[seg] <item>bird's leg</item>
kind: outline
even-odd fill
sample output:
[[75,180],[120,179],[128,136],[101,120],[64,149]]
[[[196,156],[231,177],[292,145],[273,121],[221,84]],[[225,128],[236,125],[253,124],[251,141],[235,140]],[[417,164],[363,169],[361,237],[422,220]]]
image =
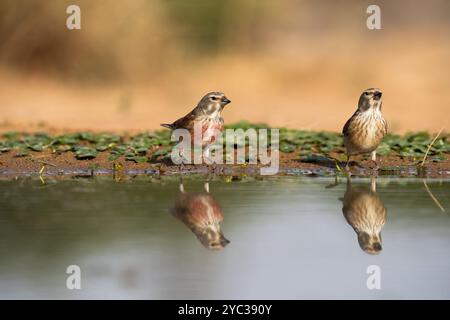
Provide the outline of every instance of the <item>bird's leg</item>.
[[346,183],[346,187],[348,191],[352,188],[351,177],[352,176],[348,176],[347,179]]
[[176,152],[175,154],[173,149],[171,155],[171,160],[174,165],[178,165],[180,170],[180,171],[184,171],[185,167],[185,160],[186,158],[184,156],[184,148],[181,146],[177,146]]
[[204,158],[204,160],[208,160],[206,161],[204,162],[208,165],[211,164],[211,159],[210,154],[211,156],[210,147],[208,144],[206,147],[205,145],[204,154],[203,152]]
[[215,163],[211,157],[211,154],[210,145],[209,145],[205,147],[204,156],[205,159],[207,159],[206,163],[209,167],[210,171],[211,171],[215,172],[216,168],[216,161]]
[[[184,148],[181,147],[180,150],[180,154],[179,154],[181,158],[181,163],[180,168],[181,166],[181,171],[184,171],[185,169],[185,161],[184,152]],[[182,192],[184,192],[183,190]]]
[[339,177],[337,174],[335,177],[335,182],[324,187],[328,189],[329,188],[333,188],[339,185],[340,184]]
[[371,191],[375,193],[376,191],[376,180],[375,176],[371,176]]
[[181,193],[185,193],[184,184],[183,186],[183,181],[181,178],[179,184],[179,189]]
[[371,159],[372,161],[375,165],[374,170],[378,170],[377,171],[379,170],[379,166],[376,159],[376,150],[375,150],[373,151],[372,151],[371,155]]

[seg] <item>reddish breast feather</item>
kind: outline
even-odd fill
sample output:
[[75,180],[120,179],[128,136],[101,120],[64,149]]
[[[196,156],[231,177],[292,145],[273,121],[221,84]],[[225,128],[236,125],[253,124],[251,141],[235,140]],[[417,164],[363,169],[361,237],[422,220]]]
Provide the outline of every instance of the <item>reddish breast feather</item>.
[[204,121],[202,125],[202,134],[203,138],[202,141],[204,145],[210,144],[215,142],[217,140],[218,136],[224,129],[224,127],[222,121],[210,120],[212,121]]
[[217,202],[211,196],[207,195],[196,195],[189,204],[189,210],[190,218],[193,223],[197,225],[201,225],[202,224],[207,225],[211,223],[215,223],[223,221],[223,214]]

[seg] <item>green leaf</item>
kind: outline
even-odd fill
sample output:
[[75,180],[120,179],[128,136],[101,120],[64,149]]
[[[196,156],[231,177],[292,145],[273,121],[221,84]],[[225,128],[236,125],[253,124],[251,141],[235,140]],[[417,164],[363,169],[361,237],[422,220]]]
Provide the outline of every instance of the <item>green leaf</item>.
[[90,142],[95,142],[96,140],[96,138],[94,134],[90,132],[84,132],[80,134],[80,138],[83,140]]
[[76,158],[80,160],[85,159],[91,159],[96,157],[97,156],[97,152],[95,149],[88,147],[81,147],[77,149],[76,154]]
[[59,152],[66,152],[72,150],[72,146],[68,145],[64,145],[66,144],[62,145],[58,145],[56,148],[56,151]]
[[6,152],[10,150],[11,150],[11,146],[8,144],[1,142],[0,143],[0,152]]
[[114,154],[124,155],[126,152],[128,148],[129,147],[122,145],[118,145],[120,146],[116,146],[111,152]]
[[148,158],[145,156],[135,156],[133,160],[137,163],[144,163],[148,162]]
[[156,151],[152,154],[151,161],[155,161],[159,156],[164,156],[170,153],[171,149],[170,148],[166,148],[164,149],[160,149]]
[[16,157],[24,157],[28,155],[29,154],[27,150],[25,149],[21,149],[13,156]]
[[11,140],[17,138],[19,134],[17,132],[13,131],[11,131],[3,133],[3,137],[6,139]]
[[109,154],[108,160],[110,161],[114,161],[118,159],[121,155],[122,154],[111,154],[110,156]]
[[331,160],[327,157],[322,155],[316,154],[312,154],[312,155],[302,157],[299,159],[303,162],[310,163],[329,162]]
[[280,151],[286,153],[290,153],[294,151],[295,150],[295,146],[290,144],[284,143],[283,142],[280,146]]
[[110,147],[107,145],[101,144],[97,144],[96,146],[96,150],[99,151],[104,151],[108,149]]
[[42,144],[43,143],[35,143],[37,144],[29,145],[28,148],[34,151],[43,151],[44,147]]
[[74,145],[80,142],[80,136],[79,134],[75,134],[71,133],[69,134],[67,134],[59,136],[55,138],[55,144],[68,145]]
[[377,154],[384,156],[389,154],[391,150],[390,146],[385,142],[382,142],[378,148],[377,149]]
[[429,159],[433,162],[439,162],[447,160],[445,159],[447,158],[443,155],[435,155],[437,156],[433,156]]

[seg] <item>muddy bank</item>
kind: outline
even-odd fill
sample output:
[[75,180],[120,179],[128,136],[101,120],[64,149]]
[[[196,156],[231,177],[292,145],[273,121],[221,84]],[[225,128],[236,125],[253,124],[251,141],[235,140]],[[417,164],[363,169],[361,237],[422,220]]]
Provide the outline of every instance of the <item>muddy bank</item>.
[[[148,175],[152,176],[198,174],[206,175],[211,174],[229,176],[247,175],[256,176],[260,175],[261,165],[175,165],[166,160],[158,160],[142,163],[126,160],[125,156],[121,156],[111,162],[109,152],[99,152],[95,158],[78,160],[74,152],[54,153],[50,151],[43,151],[39,152],[31,151],[26,157],[17,157],[14,152],[5,152],[0,154],[0,177],[7,178],[12,178],[20,176],[51,176],[55,177],[74,176],[89,177],[101,175]],[[446,159],[439,162],[427,162],[422,168],[417,161],[397,156],[383,156],[379,158],[380,170],[374,171],[372,162],[361,157],[356,158],[350,170],[353,175],[366,176],[375,174],[410,177],[417,177],[450,178],[450,155],[445,155]],[[280,166],[278,175],[330,176],[346,174],[343,162],[335,161],[331,155],[330,158],[322,157],[302,159],[296,151],[289,153],[280,153]],[[158,150],[147,153],[148,160]]]
[[[28,176],[32,175],[45,176],[92,176],[109,174],[118,175],[149,175],[154,176],[192,174],[210,174],[234,176],[241,175],[259,176],[261,172],[261,165],[242,164],[232,165],[189,165],[179,166],[172,163],[170,156],[173,144],[169,130],[123,134],[91,132],[41,131],[27,134],[23,131],[13,131],[3,132],[0,137],[0,177]],[[356,175],[378,175],[439,177],[450,178],[450,138],[448,134],[442,133],[434,140],[435,135],[424,132],[417,132],[404,135],[388,134],[377,150],[379,169],[376,173],[373,169],[373,163],[365,156],[354,157],[350,173]],[[341,134],[335,132],[313,131],[306,131],[282,128],[279,132],[279,146],[280,154],[278,175],[296,175],[327,176],[339,174],[345,174],[344,169],[345,151]],[[243,121],[226,127],[232,129],[266,129],[268,125],[260,124],[252,124]],[[235,153],[246,147],[235,143]],[[426,163],[420,165],[426,153]]]

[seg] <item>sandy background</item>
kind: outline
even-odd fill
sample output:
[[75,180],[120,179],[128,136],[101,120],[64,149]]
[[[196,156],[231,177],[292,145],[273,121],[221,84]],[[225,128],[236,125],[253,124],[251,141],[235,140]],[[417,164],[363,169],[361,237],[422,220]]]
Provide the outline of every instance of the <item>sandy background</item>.
[[367,87],[380,87],[384,93],[384,113],[392,132],[426,130],[435,131],[449,126],[450,88],[450,1],[375,1],[382,9],[382,30],[371,31],[366,28],[366,11],[369,1],[204,1],[196,0],[188,2],[180,0],[162,1],[78,1],[82,12],[82,30],[68,31],[65,26],[67,1],[18,1],[2,0],[0,6],[0,130],[37,130],[44,125],[61,129],[77,130],[81,129],[127,131],[158,129],[159,123],[172,121],[188,112],[207,91],[223,91],[233,101],[222,114],[227,122],[246,120],[296,128],[340,131],[345,121],[354,112],[360,92]]

